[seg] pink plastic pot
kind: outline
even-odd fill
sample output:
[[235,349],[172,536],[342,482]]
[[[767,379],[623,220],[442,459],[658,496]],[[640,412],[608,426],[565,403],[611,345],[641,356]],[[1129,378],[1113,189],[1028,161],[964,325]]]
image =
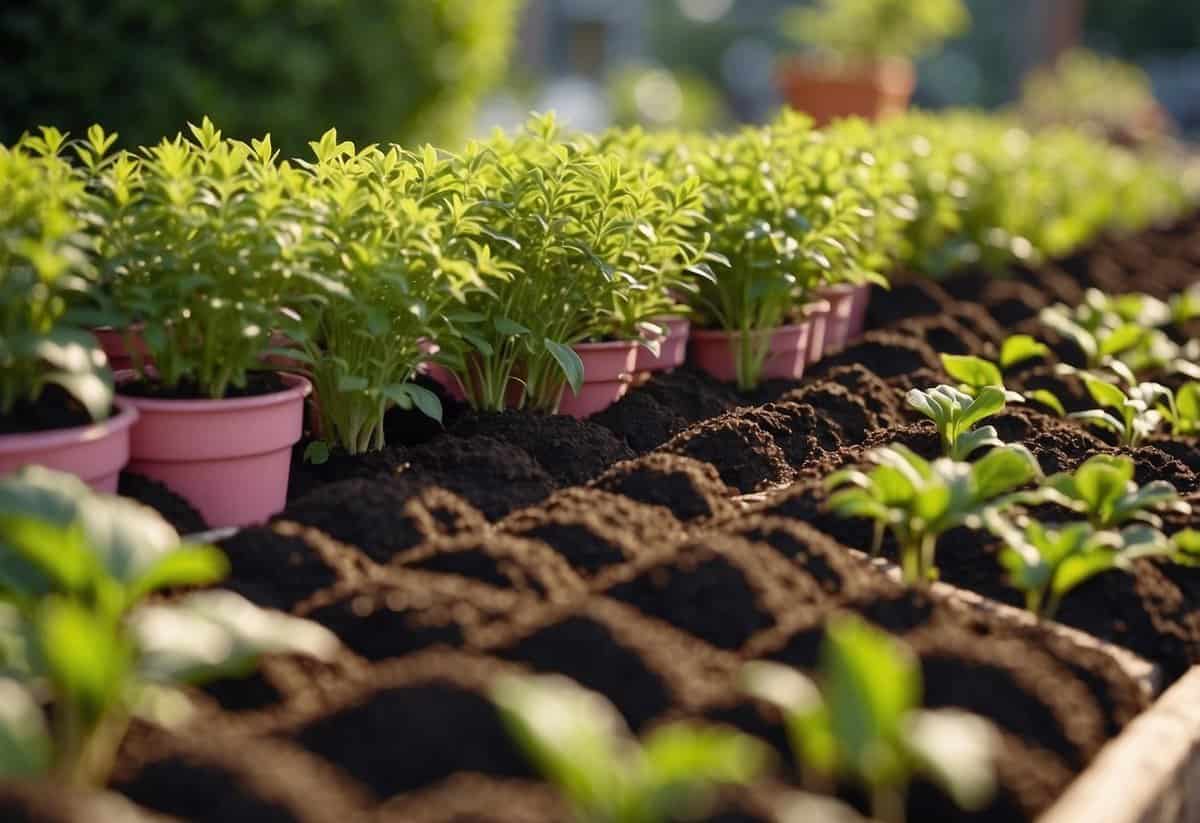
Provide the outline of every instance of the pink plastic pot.
[[685,317],[679,316],[668,316],[669,317],[656,318],[654,322],[665,327],[666,333],[658,337],[660,352],[656,355],[642,346],[638,346],[635,370],[639,372],[658,372],[674,370],[685,362],[691,322]]
[[559,406],[559,413],[582,419],[603,410],[624,396],[627,391],[637,364],[638,344],[634,341],[616,341],[612,342],[577,344],[574,348],[582,360],[584,367],[584,381],[577,396],[569,387],[565,387]]
[[808,302],[802,309],[806,322],[810,327],[807,362],[813,364],[819,361],[824,355],[824,346],[827,325],[832,306],[828,301],[817,299]]
[[119,473],[128,463],[130,455],[130,430],[139,417],[136,407],[123,401],[116,401],[114,415],[102,422],[84,426],[41,432],[0,436],[0,474],[9,473],[27,465],[38,465],[55,470],[74,474],[99,492],[116,493]]
[[[769,350],[760,376],[764,379],[798,379],[802,377],[808,357],[808,347],[811,335],[811,326],[805,322],[756,333],[770,335]],[[691,336],[691,358],[697,366],[722,381],[731,382],[737,379],[736,354],[734,343],[740,337],[740,333],[717,330],[693,330]]]
[[851,312],[851,316],[847,338],[847,342],[853,342],[862,336],[865,326],[867,312],[871,298],[872,288],[870,284],[862,284],[854,287],[854,294]]
[[150,356],[141,337],[141,323],[127,328],[99,327],[91,330],[106,355],[110,368],[115,372],[134,368],[133,353],[136,351],[140,353],[144,363],[150,363]]
[[[267,395],[219,400],[171,400],[121,396],[123,401],[135,407],[142,417],[131,433],[131,458],[129,470],[162,482],[190,502],[213,528],[247,525],[264,521],[281,510],[286,502],[292,446],[301,438],[305,397],[312,391],[309,381],[296,375],[282,374],[287,390]],[[134,379],[132,371],[117,375],[118,383]]]
[[823,347],[823,356],[834,354],[844,348],[849,339],[855,295],[855,287],[847,284],[838,284],[820,289],[817,293],[820,298],[829,302],[831,308],[827,319]]

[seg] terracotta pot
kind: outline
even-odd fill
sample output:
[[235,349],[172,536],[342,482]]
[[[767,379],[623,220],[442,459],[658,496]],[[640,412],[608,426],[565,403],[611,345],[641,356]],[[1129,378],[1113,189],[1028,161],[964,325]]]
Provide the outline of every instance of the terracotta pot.
[[851,315],[847,338],[847,342],[854,342],[862,336],[865,326],[867,313],[872,293],[872,288],[870,284],[862,284],[854,287],[854,294],[851,311]]
[[133,352],[139,352],[145,365],[150,363],[150,356],[141,337],[141,323],[126,328],[100,327],[91,329],[106,357],[113,372],[123,371],[134,367]]
[[584,364],[584,381],[577,396],[569,386],[565,387],[559,405],[559,413],[582,419],[605,409],[625,395],[631,382],[636,367],[639,347],[636,341],[614,341],[599,343],[583,343],[573,346]]
[[885,60],[863,67],[835,67],[801,57],[795,57],[782,62],[777,71],[777,82],[783,96],[792,107],[810,115],[819,126],[840,118],[856,116],[874,120],[906,111],[915,86],[915,71],[908,60]]
[[[770,335],[769,349],[761,374],[761,379],[798,379],[803,376],[808,357],[808,346],[811,335],[811,325],[804,323],[784,326],[756,333]],[[691,358],[696,365],[721,381],[730,382],[737,380],[735,341],[740,337],[740,333],[720,330],[693,330],[691,334]]]
[[658,337],[661,352],[656,356],[649,350],[641,346],[637,348],[636,372],[655,372],[670,371],[682,365],[685,361],[690,329],[690,322],[687,317],[671,315],[666,317],[656,318],[654,322],[665,327],[666,333]]
[[11,472],[27,465],[36,465],[73,474],[99,492],[116,493],[119,474],[130,459],[130,430],[139,418],[138,411],[132,404],[119,400],[114,403],[115,414],[105,421],[83,426],[25,434],[0,435],[0,474]]
[[849,338],[853,315],[856,287],[846,284],[838,284],[817,289],[817,294],[831,305],[826,324],[826,329],[823,347],[825,357],[836,353],[845,347]]
[[[301,438],[305,397],[312,391],[309,381],[294,374],[282,374],[287,389],[272,394],[219,400],[180,400],[120,396],[123,401],[135,407],[142,416],[131,432],[131,458],[129,470],[162,482],[191,503],[212,528],[247,525],[262,522],[282,510],[286,502],[292,447]],[[137,378],[132,371],[118,374],[118,384]]]
[[824,355],[824,347],[827,325],[832,307],[829,301],[821,299],[814,299],[805,304],[802,308],[806,323],[810,326],[807,363],[813,364],[819,361]]

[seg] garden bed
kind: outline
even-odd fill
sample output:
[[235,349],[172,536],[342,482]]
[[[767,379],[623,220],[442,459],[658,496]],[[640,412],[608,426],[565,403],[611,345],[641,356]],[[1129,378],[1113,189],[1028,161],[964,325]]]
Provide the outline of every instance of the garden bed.
[[[637,732],[673,717],[708,717],[760,735],[791,763],[778,718],[734,687],[740,663],[760,657],[812,669],[826,616],[839,609],[856,612],[910,643],[922,660],[926,705],[963,707],[991,719],[1000,731],[999,792],[983,812],[962,813],[933,785],[918,784],[910,797],[910,820],[1067,820],[1080,791],[1063,794],[1090,764],[1130,763],[1117,754],[1127,745],[1120,734],[1151,705],[1151,666],[1168,687],[1200,660],[1200,569],[1142,560],[1131,574],[1101,574],[1072,593],[1057,616],[1092,642],[955,593],[956,586],[1009,605],[1021,604],[997,560],[998,542],[981,532],[956,531],[943,537],[938,563],[945,586],[910,591],[854,551],[870,545],[870,525],[825,512],[821,479],[874,447],[898,441],[931,458],[938,449],[936,431],[904,407],[902,390],[947,382],[936,353],[979,354],[1017,329],[1034,333],[1069,363],[1079,354],[1037,322],[1037,312],[1053,302],[1077,304],[1086,287],[1167,295],[1200,280],[1200,218],[1168,229],[1101,243],[1058,264],[1003,280],[967,275],[940,284],[916,282],[875,293],[867,337],[821,363],[802,382],[772,381],[747,396],[687,368],[654,377],[591,421],[469,412],[444,396],[446,431],[415,412],[390,412],[385,452],[309,466],[296,446],[289,506],[270,526],[247,528],[221,542],[234,567],[229,586],[256,602],[317,620],[341,637],[346,653],[330,666],[273,657],[251,678],[209,689],[189,734],[138,730],[127,743],[114,786],[147,809],[197,820],[482,820],[499,822],[559,819],[561,807],[506,736],[487,694],[488,684],[505,671],[559,672],[610,698]],[[1200,446],[1164,436],[1131,451],[1031,405],[1013,407],[993,420],[1003,440],[1027,445],[1047,473],[1072,469],[1095,452],[1129,453],[1140,481],[1167,479],[1187,498],[1200,494]],[[1009,381],[1016,389],[1053,388],[1070,410],[1086,404],[1079,386],[1035,360]],[[204,524],[160,487],[126,478],[122,488],[156,506],[187,532]],[[725,820],[761,820],[753,793],[733,799]],[[1195,740],[1177,746],[1179,759],[1190,758]],[[1167,532],[1190,525],[1182,516],[1167,523]],[[1177,809],[1195,807],[1181,787]]]

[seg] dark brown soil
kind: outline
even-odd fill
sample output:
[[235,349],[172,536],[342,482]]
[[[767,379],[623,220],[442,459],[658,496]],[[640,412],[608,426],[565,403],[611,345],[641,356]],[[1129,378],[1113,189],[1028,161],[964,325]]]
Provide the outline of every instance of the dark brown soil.
[[[174,386],[168,386],[153,380],[140,379],[121,383],[119,393],[126,396],[153,399],[202,400],[210,397],[193,381],[187,378]],[[246,374],[246,385],[242,386],[229,385],[222,399],[229,399],[260,396],[285,391],[287,385],[280,374],[274,371],[254,371]]]
[[711,420],[691,426],[661,447],[661,451],[684,456],[710,463],[717,469],[722,481],[743,493],[748,493],[785,482],[791,478],[793,472],[783,452],[770,434],[754,421],[732,412]]
[[644,454],[656,448],[687,427],[688,422],[674,411],[658,402],[648,391],[634,390],[611,407],[590,418],[591,422],[604,426],[623,439],[636,454]]
[[0,415],[0,436],[43,432],[89,425],[92,421],[86,410],[63,389],[56,385],[48,385],[43,390],[35,402],[19,401],[8,415]]
[[162,484],[144,476],[123,471],[119,477],[118,494],[135,500],[154,509],[183,536],[207,531],[208,526],[199,513],[183,498]]
[[711,464],[674,454],[660,452],[617,464],[591,483],[594,488],[619,494],[642,503],[667,508],[681,522],[723,517],[734,510],[728,499],[736,493],[723,482]]

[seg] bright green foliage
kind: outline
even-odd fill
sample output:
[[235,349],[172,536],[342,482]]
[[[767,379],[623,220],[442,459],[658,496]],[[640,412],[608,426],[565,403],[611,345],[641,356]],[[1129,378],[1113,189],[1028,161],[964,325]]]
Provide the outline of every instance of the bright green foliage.
[[324,440],[353,455],[384,446],[383,416],[389,407],[415,408],[440,421],[442,409],[436,395],[411,381],[426,356],[428,342],[444,339],[452,327],[449,316],[464,310],[468,292],[486,289],[486,280],[507,278],[507,269],[493,259],[483,241],[485,228],[475,208],[464,200],[453,164],[431,148],[418,155],[393,147],[367,146],[359,149],[331,131],[313,145],[314,160],[298,163],[304,179],[300,199],[321,240],[306,256],[310,268],[331,284],[295,304],[297,321],[282,326],[300,351],[280,351],[282,357],[303,361],[320,400],[319,429]]
[[1042,310],[1039,319],[1043,324],[1076,343],[1084,353],[1088,368],[1097,368],[1104,365],[1107,359],[1117,357],[1138,347],[1146,337],[1148,330],[1134,322],[1123,321],[1118,317],[1097,311],[1086,303],[1074,309],[1059,304]]
[[[113,379],[91,333],[74,325],[67,316],[69,301],[78,301],[89,289],[88,239],[84,233],[85,177],[63,156],[69,146],[66,134],[47,128],[9,148],[0,146],[0,417],[12,414],[17,408],[35,403],[48,385],[58,385],[85,408],[93,419],[102,420],[110,413]],[[90,134],[107,144],[104,134],[94,129]],[[94,147],[102,153],[108,145]]]
[[1069,416],[1112,431],[1119,435],[1121,446],[1136,447],[1148,436],[1158,429],[1164,417],[1155,406],[1169,396],[1169,390],[1157,383],[1139,383],[1125,390],[1113,384],[1083,372],[1082,377],[1091,397],[1101,408],[1073,413]]
[[914,389],[907,394],[908,405],[933,421],[938,429],[944,455],[953,460],[966,460],[976,451],[986,446],[1003,446],[995,428],[991,426],[973,428],[975,424],[1005,409],[1005,391],[994,385],[984,385],[973,395],[945,385],[925,391]]
[[[1031,359],[1046,356],[1049,348],[1028,335],[1021,334],[1011,336],[1003,342],[997,363],[976,356],[945,354],[940,355],[943,368],[950,376],[959,382],[959,390],[975,397],[984,387],[997,387],[1003,390],[1006,402],[1022,403],[1026,399],[1020,393],[1006,389],[1004,385],[1003,372],[1017,364]],[[1045,390],[1039,390],[1031,393],[1030,398],[1046,404],[1062,414],[1062,405],[1053,394]]]
[[1060,56],[1053,66],[1034,71],[1024,80],[1020,105],[1021,115],[1035,125],[1066,124],[1077,126],[1103,137],[1137,138],[1139,126],[1147,126],[1146,118],[1153,115],[1157,106],[1148,74],[1136,65],[1083,49],[1075,49]]
[[302,152],[307,141],[333,125],[360,142],[395,140],[411,146],[430,140],[456,149],[472,129],[477,104],[484,93],[503,80],[522,3],[518,0],[250,0],[213,5],[205,0],[129,0],[107,5],[101,18],[90,0],[23,0],[0,11],[0,39],[7,61],[0,85],[0,140],[11,140],[32,123],[56,123],[79,131],[99,118],[136,143],[150,143],[207,113],[238,138],[270,131],[289,156]]
[[1161,396],[1158,410],[1172,427],[1172,433],[1176,436],[1195,436],[1200,434],[1200,382],[1191,381],[1185,384],[1176,391],[1168,391]]
[[940,47],[942,42],[966,31],[970,23],[970,14],[962,0],[819,0],[815,8],[800,8],[787,12],[783,21],[784,30],[797,40],[818,50],[831,52],[835,57],[854,63],[874,61],[883,58],[914,58]]
[[903,446],[897,445],[872,451],[868,456],[876,465],[867,472],[851,469],[836,473],[826,480],[830,510],[842,517],[859,517],[873,520],[876,528],[873,553],[878,553],[885,529],[891,532],[897,541],[905,582],[915,586],[936,576],[935,555],[939,535],[960,525],[977,527],[986,509],[1002,510],[1021,500],[1015,490],[1042,475],[1036,460],[1024,447],[1013,445],[999,446],[972,465],[943,458],[929,463]]
[[1047,478],[1044,493],[1052,501],[1083,514],[1095,529],[1107,529],[1122,526],[1131,522],[1138,522],[1158,527],[1162,524],[1155,511],[1191,512],[1189,504],[1180,500],[1174,486],[1165,481],[1153,481],[1141,486],[1134,481],[1135,466],[1132,459],[1124,456],[1095,455],[1078,467],[1074,473],[1058,473]]
[[1145,525],[1133,525],[1120,530],[1099,531],[1089,523],[1073,523],[1059,527],[1045,526],[1036,521],[1028,521],[1022,529],[1000,518],[989,518],[989,527],[1006,542],[999,560],[1008,571],[1011,584],[1026,594],[1027,609],[1042,618],[1049,619],[1054,617],[1065,595],[1097,574],[1114,569],[1130,571],[1134,560],[1149,557],[1170,557],[1176,553],[1175,546],[1156,529]]
[[306,219],[295,196],[305,182],[297,168],[277,161],[270,137],[248,143],[226,139],[207,118],[200,126],[190,126],[191,140],[179,136],[145,149],[138,173],[129,177],[138,206],[129,210],[127,225],[104,247],[104,265],[120,269],[111,286],[115,304],[127,320],[144,322],[143,338],[154,363],[153,378],[168,387],[188,389],[203,397],[220,398],[230,389],[245,386],[249,372],[260,367],[274,330],[282,323],[281,311],[295,297],[314,299],[340,286],[309,266],[308,249],[317,241],[315,225]]
[[[175,531],[151,510],[123,498],[97,495],[75,477],[32,467],[0,480],[0,693],[6,696],[0,716],[0,741],[16,741],[16,745],[0,745],[0,776],[29,776],[49,771],[65,782],[104,784],[131,713],[152,712],[174,686],[249,673],[260,654],[274,651],[326,656],[337,644],[332,635],[315,624],[262,610],[230,592],[200,591],[151,606],[142,601],[162,589],[213,584],[227,574],[227,560],[216,548],[181,543]],[[42,718],[40,704],[43,694],[50,696],[52,725]]]
[[443,352],[438,359],[454,371],[476,409],[502,410],[512,383],[521,388],[521,407],[537,411],[555,412],[565,384],[576,392],[583,381],[582,363],[571,346],[584,341],[610,338],[637,339],[643,323],[675,306],[666,291],[670,287],[689,288],[692,274],[706,275],[704,238],[698,231],[701,196],[697,180],[672,181],[657,167],[600,150],[591,137],[562,135],[552,116],[534,119],[515,137],[498,136],[470,147],[455,169],[465,201],[476,204],[471,216],[485,227],[483,240],[494,266],[510,275],[488,283],[488,291],[470,294],[465,311],[455,315],[453,334],[437,341]]
[[907,789],[914,776],[925,776],[942,787],[965,810],[976,810],[987,803],[995,789],[994,764],[998,743],[995,731],[985,719],[954,709],[922,710],[922,688],[919,662],[905,645],[854,617],[840,616],[830,621],[821,650],[818,679],[814,681],[785,665],[755,661],[744,666],[743,679],[747,692],[778,707],[783,713],[791,746],[808,781],[820,779],[827,787],[840,778],[859,783],[870,794],[872,818],[885,823],[903,823]]
[[713,800],[715,790],[722,785],[746,784],[754,780],[767,763],[768,751],[759,741],[732,730],[675,723],[659,726],[641,741],[635,740],[616,708],[603,697],[559,676],[502,678],[493,689],[493,697],[510,732],[542,775],[557,787],[582,823],[665,823],[702,816]]

